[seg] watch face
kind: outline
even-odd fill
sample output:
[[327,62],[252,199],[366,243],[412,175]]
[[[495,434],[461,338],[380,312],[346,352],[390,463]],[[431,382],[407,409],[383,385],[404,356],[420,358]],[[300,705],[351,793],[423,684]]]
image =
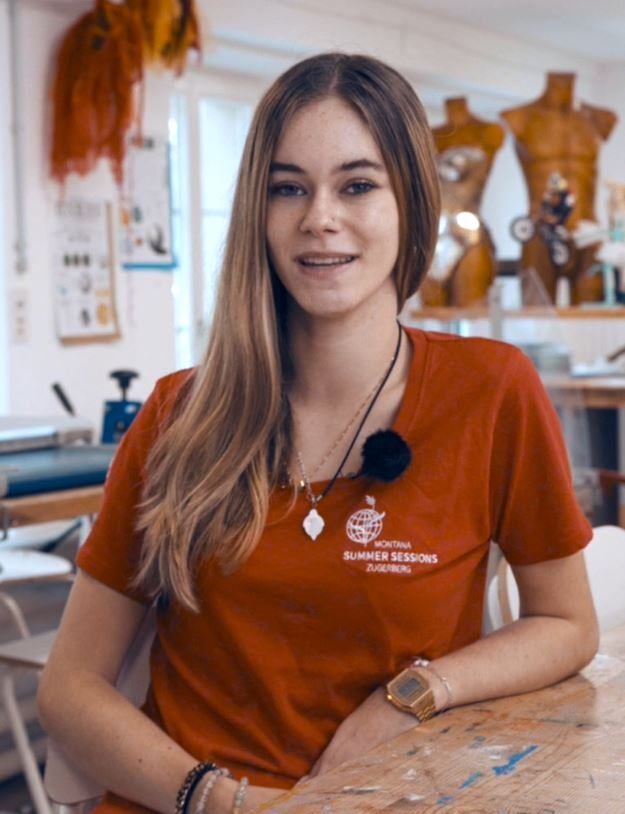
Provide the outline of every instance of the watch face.
[[415,694],[419,693],[422,688],[421,682],[412,676],[408,676],[397,688],[397,692],[403,702],[409,703],[412,698]]
[[417,674],[413,672],[408,672],[398,681],[393,688],[400,702],[409,706],[422,696],[426,686]]

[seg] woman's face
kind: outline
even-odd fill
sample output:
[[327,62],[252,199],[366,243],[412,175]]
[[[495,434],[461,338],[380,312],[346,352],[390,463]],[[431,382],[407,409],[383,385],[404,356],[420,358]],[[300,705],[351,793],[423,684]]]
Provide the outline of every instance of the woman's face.
[[273,268],[294,301],[308,315],[318,317],[337,317],[353,311],[366,303],[376,308],[381,298],[391,297],[396,305],[396,289],[391,276],[399,251],[399,210],[382,157],[371,132],[353,109],[340,99],[331,97],[308,105],[295,114],[285,128],[272,160],[268,191],[267,244]]

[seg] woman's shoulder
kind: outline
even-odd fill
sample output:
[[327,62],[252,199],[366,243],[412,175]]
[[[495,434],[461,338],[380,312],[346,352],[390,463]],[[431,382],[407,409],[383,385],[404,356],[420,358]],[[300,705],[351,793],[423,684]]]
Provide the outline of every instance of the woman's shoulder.
[[151,416],[156,424],[160,425],[167,422],[175,409],[180,407],[188,395],[194,380],[197,368],[186,368],[168,374],[158,379],[155,384],[153,390],[144,406],[150,410]]
[[175,371],[157,379],[154,389],[155,393],[158,393],[161,398],[171,395],[178,395],[184,387],[190,385],[194,378],[197,368],[192,367]]
[[448,365],[464,367],[467,371],[486,370],[501,371],[503,367],[513,367],[527,363],[531,364],[530,360],[518,347],[503,341],[479,337],[463,337],[453,334],[436,331],[409,329],[412,334],[419,335],[426,346],[428,356],[433,357],[432,361]]

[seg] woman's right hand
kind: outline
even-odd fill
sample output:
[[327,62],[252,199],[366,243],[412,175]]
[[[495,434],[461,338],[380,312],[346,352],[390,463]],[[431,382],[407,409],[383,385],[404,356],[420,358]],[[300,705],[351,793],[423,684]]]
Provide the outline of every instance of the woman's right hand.
[[255,786],[249,786],[247,792],[242,809],[242,813],[246,814],[257,811],[259,807],[286,793],[285,789],[280,789]]
[[[206,809],[209,814],[230,814],[233,806],[234,796],[238,787],[238,781],[227,778],[220,778],[210,795]],[[275,798],[285,793],[286,790],[249,785],[244,800],[241,810],[242,814],[250,814],[263,805],[270,802]],[[190,801],[189,811],[195,811],[196,800],[195,792]]]

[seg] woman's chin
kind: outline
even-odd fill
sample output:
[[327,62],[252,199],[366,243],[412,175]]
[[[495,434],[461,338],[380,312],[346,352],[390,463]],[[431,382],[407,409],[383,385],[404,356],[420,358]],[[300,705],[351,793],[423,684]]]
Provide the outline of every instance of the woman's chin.
[[309,318],[323,320],[334,320],[343,318],[348,316],[358,309],[360,302],[351,298],[334,298],[330,300],[326,298],[316,297],[312,298],[303,298],[297,302],[296,309],[302,316]]

